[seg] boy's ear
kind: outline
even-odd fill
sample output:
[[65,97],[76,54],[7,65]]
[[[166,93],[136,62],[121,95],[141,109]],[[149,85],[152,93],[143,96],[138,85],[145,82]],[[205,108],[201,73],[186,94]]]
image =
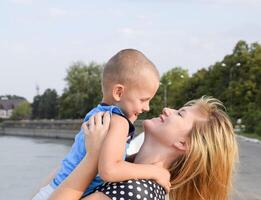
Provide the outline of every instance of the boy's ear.
[[121,84],[117,84],[115,85],[114,86],[112,91],[112,95],[115,100],[116,101],[120,101],[121,98],[124,92],[124,86]]
[[181,151],[186,151],[187,149],[187,141],[184,139],[180,139],[176,141],[172,144],[172,146]]

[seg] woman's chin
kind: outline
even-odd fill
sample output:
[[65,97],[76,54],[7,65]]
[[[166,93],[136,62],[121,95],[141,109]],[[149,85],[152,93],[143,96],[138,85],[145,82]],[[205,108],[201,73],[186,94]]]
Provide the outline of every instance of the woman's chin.
[[144,120],[142,124],[143,126],[144,131],[148,131],[152,129],[153,129],[153,126],[154,128],[157,123],[158,125],[158,120],[159,122],[158,118],[151,118],[153,119],[148,119]]
[[142,124],[144,131],[150,122],[150,120],[148,119],[144,120],[143,119]]

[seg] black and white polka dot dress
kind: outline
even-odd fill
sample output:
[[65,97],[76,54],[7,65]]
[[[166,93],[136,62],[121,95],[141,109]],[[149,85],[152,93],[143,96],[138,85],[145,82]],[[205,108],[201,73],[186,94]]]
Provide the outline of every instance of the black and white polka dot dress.
[[159,184],[152,180],[145,180],[141,179],[143,180],[131,180],[120,182],[109,183],[105,183],[101,186],[97,187],[96,192],[101,192],[112,199],[113,200],[164,200],[165,198],[166,193],[164,189]]

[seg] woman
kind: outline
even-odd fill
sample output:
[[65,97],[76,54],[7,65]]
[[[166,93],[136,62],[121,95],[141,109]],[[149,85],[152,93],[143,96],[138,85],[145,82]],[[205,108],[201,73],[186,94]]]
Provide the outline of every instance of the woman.
[[[200,99],[188,102],[185,106],[178,110],[165,108],[160,116],[143,122],[145,137],[144,142],[134,160],[135,163],[152,164],[157,165],[169,170],[171,177],[170,176],[171,188],[169,193],[170,199],[181,200],[212,200],[227,200],[231,186],[234,162],[237,157],[237,145],[232,125],[227,115],[222,109],[223,104],[214,98],[204,97]],[[88,137],[88,143],[93,139],[92,144],[86,144],[87,149],[97,148],[89,153],[74,172],[69,177],[57,190],[50,199],[79,199],[86,187],[95,175],[97,171],[97,156],[99,152],[99,145],[101,142],[94,143],[101,140],[95,139],[96,135],[104,135],[109,123],[108,117],[105,116],[104,124],[101,123],[101,116],[97,116],[89,122],[89,129],[84,123],[83,127]],[[163,188],[149,180],[145,180],[137,181],[134,180],[117,183],[108,183],[97,189],[99,190],[83,199],[89,200],[94,199],[164,199]],[[86,168],[87,165],[92,167]]]

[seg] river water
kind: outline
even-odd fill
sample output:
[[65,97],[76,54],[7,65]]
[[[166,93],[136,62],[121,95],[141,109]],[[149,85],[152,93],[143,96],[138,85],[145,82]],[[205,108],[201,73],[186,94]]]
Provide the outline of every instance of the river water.
[[[52,139],[4,136],[0,136],[0,200],[28,200],[36,189],[37,189],[40,183],[54,167],[58,165],[61,160],[68,151],[73,141],[72,140]],[[261,200],[261,144],[247,141],[239,137],[240,151],[240,164],[238,176],[236,177],[235,192],[233,200]],[[140,144],[139,138],[143,137],[137,137],[136,142]]]
[[13,199],[20,200],[29,200],[32,194],[37,188],[42,180],[47,176],[51,169],[58,165],[60,161],[68,151],[72,143],[72,140],[50,139],[22,137],[0,136],[0,200],[8,199],[13,200]]

